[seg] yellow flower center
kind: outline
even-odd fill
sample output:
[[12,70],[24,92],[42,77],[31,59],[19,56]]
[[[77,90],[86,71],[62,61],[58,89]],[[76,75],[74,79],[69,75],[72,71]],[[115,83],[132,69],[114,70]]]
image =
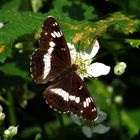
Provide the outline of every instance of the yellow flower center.
[[76,56],[76,58],[72,59],[72,63],[73,63],[78,66],[77,67],[76,73],[82,77],[87,77],[88,76],[87,71],[87,67],[90,65],[91,61],[91,60],[85,58],[84,54],[83,54],[79,52],[78,52]]

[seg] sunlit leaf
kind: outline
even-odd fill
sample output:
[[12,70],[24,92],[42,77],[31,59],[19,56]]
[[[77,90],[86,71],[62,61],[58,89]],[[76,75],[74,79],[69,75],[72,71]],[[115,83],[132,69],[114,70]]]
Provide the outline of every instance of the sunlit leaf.
[[132,46],[136,48],[139,48],[140,44],[140,39],[125,39],[125,42],[130,44]]

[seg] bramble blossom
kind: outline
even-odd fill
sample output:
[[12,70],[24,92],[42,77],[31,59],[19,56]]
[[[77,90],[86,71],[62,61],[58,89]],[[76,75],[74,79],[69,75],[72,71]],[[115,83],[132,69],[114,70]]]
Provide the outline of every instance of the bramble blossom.
[[72,64],[74,64],[78,66],[77,72],[78,76],[79,74],[81,78],[88,77],[98,77],[102,75],[107,75],[110,71],[110,66],[108,66],[102,63],[97,62],[93,63],[92,64],[93,59],[99,50],[100,47],[98,41],[96,40],[90,53],[82,52],[77,52],[75,46],[70,43],[68,43],[68,45],[70,52]]

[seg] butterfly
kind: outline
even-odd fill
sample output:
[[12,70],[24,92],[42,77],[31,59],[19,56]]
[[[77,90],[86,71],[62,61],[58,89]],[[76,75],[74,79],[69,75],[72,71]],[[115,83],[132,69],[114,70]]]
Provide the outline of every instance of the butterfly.
[[39,42],[39,46],[37,50],[33,53],[31,57],[30,68],[31,74],[36,84],[48,84],[43,94],[44,97],[47,104],[56,111],[58,112],[67,113],[71,113],[77,115],[77,116],[86,120],[95,121],[97,118],[97,110],[93,100],[89,93],[89,92],[84,82],[76,72],[78,68],[78,66],[74,64],[71,64],[71,58],[69,49],[63,33],[58,23],[53,16],[49,16],[48,17],[44,22],[42,29],[41,36]]

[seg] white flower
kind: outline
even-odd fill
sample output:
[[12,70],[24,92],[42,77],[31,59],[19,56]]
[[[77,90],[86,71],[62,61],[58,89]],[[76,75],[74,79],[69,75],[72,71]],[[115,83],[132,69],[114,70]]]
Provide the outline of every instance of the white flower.
[[110,66],[108,66],[102,63],[96,62],[91,64],[92,60],[93,62],[93,58],[97,53],[98,51],[100,46],[99,45],[98,41],[96,40],[93,46],[91,53],[81,52],[77,52],[75,46],[70,43],[68,43],[68,46],[70,51],[72,64],[74,64],[78,66],[77,72],[80,76],[81,78],[88,77],[98,77],[102,75],[107,75],[110,71]]

